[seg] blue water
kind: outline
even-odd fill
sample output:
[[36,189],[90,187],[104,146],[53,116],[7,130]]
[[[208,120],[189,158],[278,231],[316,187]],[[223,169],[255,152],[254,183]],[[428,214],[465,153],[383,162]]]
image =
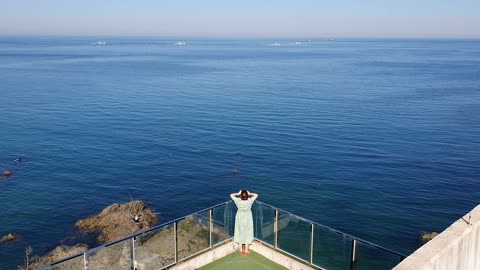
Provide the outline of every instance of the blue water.
[[[480,41],[444,40],[315,40],[294,46],[294,40],[187,40],[187,46],[174,46],[175,40],[144,38],[109,38],[104,46],[93,45],[95,38],[25,38],[1,37],[0,45],[0,170],[13,170],[14,176],[0,182],[0,236],[14,231],[21,237],[18,241],[0,244],[0,269],[15,269],[23,260],[24,247],[30,245],[39,256],[76,235],[73,225],[76,220],[96,213],[111,203],[128,201],[131,197],[146,200],[164,222],[227,200],[229,193],[245,188],[260,194],[260,200],[321,223],[407,254],[419,247],[418,236],[421,231],[440,231],[480,202]],[[13,162],[18,155],[25,157],[22,163]],[[283,46],[268,46],[277,41]]]

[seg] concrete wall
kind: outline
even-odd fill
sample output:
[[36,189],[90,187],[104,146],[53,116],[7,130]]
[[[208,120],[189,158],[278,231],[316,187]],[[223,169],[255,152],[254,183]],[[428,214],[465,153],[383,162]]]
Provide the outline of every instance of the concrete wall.
[[458,220],[440,234],[412,254],[393,269],[396,270],[480,270],[480,205],[479,205],[462,218]]

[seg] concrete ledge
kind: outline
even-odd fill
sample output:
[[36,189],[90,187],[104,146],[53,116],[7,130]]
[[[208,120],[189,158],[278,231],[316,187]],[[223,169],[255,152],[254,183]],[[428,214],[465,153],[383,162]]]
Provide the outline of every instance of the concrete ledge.
[[314,270],[317,269],[312,267],[301,262],[276,251],[270,247],[266,245],[264,245],[260,242],[255,240],[250,248],[254,251],[274,262],[275,262],[289,269],[294,270]]
[[[237,245],[231,240],[206,252],[193,257],[168,268],[170,270],[194,270],[220,259],[237,251]],[[256,240],[252,244],[250,248],[254,251],[272,261],[292,270],[316,270],[316,269],[297,260],[276,251],[270,247]]]
[[221,245],[210,250],[204,253],[202,253],[192,258],[185,261],[179,263],[167,269],[178,270],[193,270],[201,267],[222,258],[236,251],[234,247],[234,243],[230,240]]
[[446,269],[476,270],[480,269],[480,204],[471,211],[462,218],[461,218],[454,223],[444,231],[412,254],[394,268],[394,270],[448,270]]

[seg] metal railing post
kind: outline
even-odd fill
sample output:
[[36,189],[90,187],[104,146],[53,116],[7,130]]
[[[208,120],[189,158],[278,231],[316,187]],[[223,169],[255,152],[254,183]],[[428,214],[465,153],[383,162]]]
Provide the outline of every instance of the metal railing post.
[[175,265],[178,261],[178,254],[177,237],[177,222],[174,222],[174,253]]
[[84,269],[87,270],[88,270],[88,258],[86,252],[83,253]]
[[213,224],[213,208],[210,208],[209,211],[209,244],[210,248],[212,247],[213,239],[212,240]]
[[357,241],[356,239],[352,239],[351,255],[351,259],[350,270],[356,270],[357,258],[356,259],[357,251]]
[[132,270],[135,270],[136,268],[136,258],[135,247],[136,237],[132,237],[131,240],[131,266]]
[[312,223],[310,223],[310,264],[313,264],[313,257],[314,241],[314,224]]
[[274,246],[276,250],[278,247],[278,229],[279,231],[278,222],[278,211],[276,208],[274,211],[275,216],[274,231]]

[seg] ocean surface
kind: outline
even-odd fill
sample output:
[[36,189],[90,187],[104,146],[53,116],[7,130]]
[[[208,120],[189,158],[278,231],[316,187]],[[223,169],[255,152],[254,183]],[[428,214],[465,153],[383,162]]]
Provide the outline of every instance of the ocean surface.
[[[131,198],[145,200],[164,222],[228,200],[228,194],[243,189],[259,193],[261,201],[408,255],[420,246],[418,238],[421,231],[440,231],[480,203],[480,40],[364,40],[360,39],[318,40],[185,40],[185,46],[174,45],[179,40],[147,38],[106,38],[0,37],[0,172],[11,170],[14,176],[0,181],[0,237],[14,231],[20,236],[16,242],[0,243],[0,269],[14,269],[23,262],[25,246],[32,246],[34,254],[42,255],[62,243],[69,244],[75,236],[74,221],[98,212],[110,204],[126,202]],[[17,156],[23,157],[22,163],[14,162]],[[93,44],[101,39],[106,45]]]

